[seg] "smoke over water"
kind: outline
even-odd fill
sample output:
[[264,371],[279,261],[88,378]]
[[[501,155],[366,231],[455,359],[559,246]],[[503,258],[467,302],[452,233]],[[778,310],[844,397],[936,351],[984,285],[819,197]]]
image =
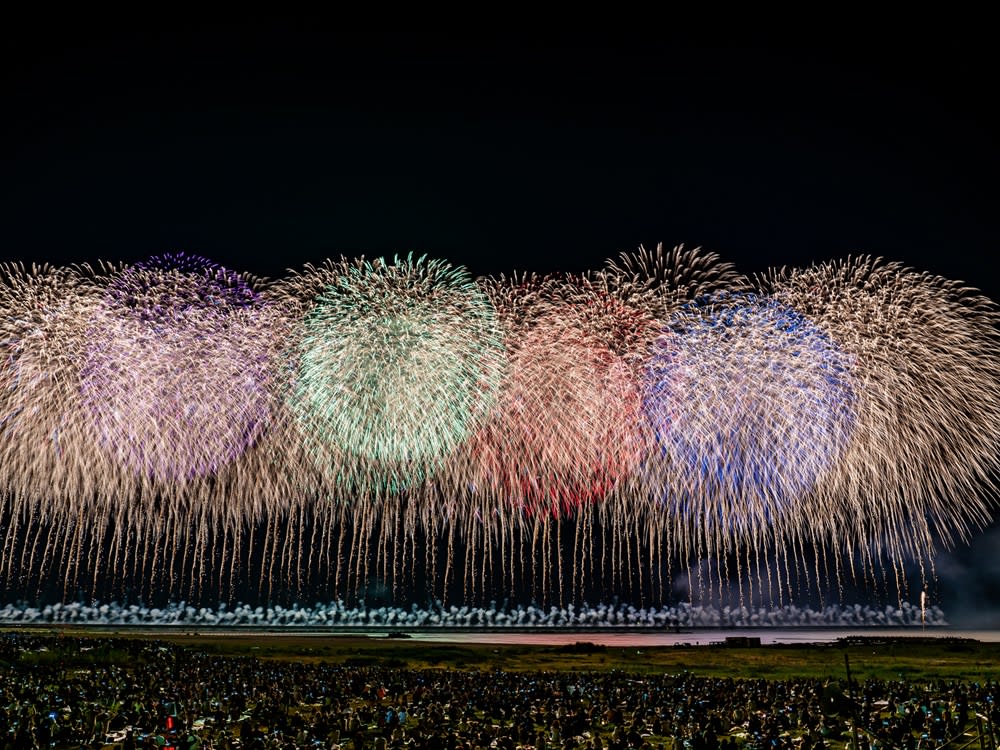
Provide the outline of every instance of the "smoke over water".
[[937,627],[949,625],[942,610],[935,605],[926,608],[908,603],[880,608],[865,605],[841,606],[832,605],[817,610],[790,605],[773,609],[687,605],[644,609],[622,604],[541,607],[532,605],[475,607],[436,605],[428,608],[410,607],[348,607],[341,601],[307,607],[255,606],[240,604],[230,607],[222,603],[213,609],[177,602],[161,608],[132,604],[56,604],[40,607],[11,603],[0,609],[0,624],[123,625],[280,628],[451,628],[474,629],[513,628],[623,628],[652,628],[662,630],[680,628],[805,627]]
[[1000,528],[995,526],[984,533],[974,538],[969,545],[938,555],[936,567],[942,606],[949,612],[949,618],[953,625],[972,628],[1000,628],[1000,609],[996,604],[1000,599],[1000,562],[995,551],[1000,548]]

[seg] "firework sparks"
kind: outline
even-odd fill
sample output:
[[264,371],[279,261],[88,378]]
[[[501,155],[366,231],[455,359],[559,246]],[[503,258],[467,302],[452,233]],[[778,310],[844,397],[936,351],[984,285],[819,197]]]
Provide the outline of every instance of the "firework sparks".
[[963,539],[990,519],[1000,444],[1000,346],[996,305],[963,285],[869,257],[770,272],[751,282],[712,253],[663,247],[624,256],[589,274],[473,279],[464,268],[421,257],[331,260],[269,283],[178,253],[127,267],[0,267],[0,576],[11,590],[59,584],[70,593],[89,575],[94,589],[115,592],[136,584],[211,597],[258,579],[262,597],[315,589],[358,597],[378,578],[396,593],[421,581],[443,595],[459,584],[466,598],[525,593],[542,598],[630,592],[662,602],[670,596],[672,570],[682,570],[687,588],[714,577],[717,593],[731,584],[755,598],[792,596],[800,586],[884,575],[902,587],[907,564],[930,565],[937,549]]
[[89,344],[79,379],[85,414],[90,414],[99,443],[119,461],[162,483],[215,473],[253,443],[270,418],[272,344],[262,332],[265,315],[257,295],[240,276],[205,259],[179,254],[154,258],[113,275],[88,321],[87,336]]
[[456,449],[491,411],[505,364],[493,307],[466,271],[443,262],[409,256],[405,259],[344,262],[316,269],[295,284],[298,290],[320,287],[305,315],[296,355],[298,367],[289,397],[303,435],[319,462],[342,484],[358,495],[397,490],[422,480]]
[[937,543],[951,544],[988,520],[998,459],[997,437],[1000,432],[1000,358],[996,307],[992,302],[962,284],[871,257],[856,257],[805,268],[774,272],[762,282],[773,294],[835,337],[839,348],[852,358],[850,375],[855,386],[853,435],[827,493],[827,512],[801,519],[803,526],[811,526],[831,544],[850,550],[853,545],[873,556],[884,556],[893,561],[930,558]]
[[652,331],[652,319],[646,310],[627,307],[584,279],[540,279],[531,277],[491,286],[505,325],[510,364],[501,392],[500,402],[491,419],[472,441],[468,451],[458,456],[458,473],[473,492],[497,499],[510,510],[543,511],[559,515],[605,496],[621,476],[635,469],[638,458],[639,389],[634,368],[634,344]]

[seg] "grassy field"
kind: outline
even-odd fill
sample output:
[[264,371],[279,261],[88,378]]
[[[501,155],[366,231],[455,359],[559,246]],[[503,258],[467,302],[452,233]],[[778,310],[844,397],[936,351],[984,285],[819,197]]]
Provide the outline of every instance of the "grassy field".
[[[621,670],[639,673],[676,673],[684,671],[699,675],[780,679],[794,677],[844,678],[846,657],[855,680],[873,678],[927,681],[938,679],[972,681],[1000,680],[1000,643],[925,637],[816,644],[776,645],[753,647],[708,646],[672,646],[637,648],[605,647],[584,641],[564,646],[452,644],[380,637],[254,633],[221,636],[208,633],[164,632],[155,639],[222,656],[255,656],[261,659],[309,661],[408,668],[532,671],[539,670]],[[95,639],[103,637],[152,638],[146,633],[50,629],[33,631],[67,633]]]
[[[11,651],[20,667],[57,666],[61,669],[88,671],[94,664],[128,665],[136,653],[119,639],[167,642],[179,648],[224,657],[254,657],[258,659],[420,669],[539,671],[617,671],[637,674],[677,674],[685,672],[700,676],[780,679],[807,678],[844,682],[849,662],[852,678],[859,683],[873,677],[888,680],[903,679],[911,683],[1000,680],[1000,644],[947,638],[919,637],[751,647],[716,645],[687,645],[638,648],[604,647],[585,640],[564,646],[502,645],[433,642],[360,635],[312,635],[264,632],[231,634],[173,631],[156,632],[52,627],[19,629],[33,634],[54,637],[43,647]],[[832,734],[825,738],[830,750],[851,750],[853,744],[843,719],[828,719]],[[671,736],[650,736],[651,743],[674,748]],[[961,740],[979,747],[974,725]],[[594,730],[608,743],[613,727],[603,725]],[[369,699],[354,697],[350,707],[359,713]],[[722,734],[746,742],[746,735],[731,730]],[[381,732],[378,727],[370,724],[365,730],[371,739]],[[494,720],[478,711],[475,720],[486,725]],[[802,728],[792,728],[790,737],[801,737]]]
[[812,677],[839,677],[845,674],[845,653],[855,679],[875,678],[922,680],[940,679],[981,680],[1000,679],[1000,648],[997,644],[897,643],[853,645],[769,646],[743,648],[708,646],[675,646],[648,648],[604,648],[584,643],[563,647],[535,646],[442,645],[384,639],[331,639],[321,643],[262,642],[250,640],[240,644],[196,641],[200,647],[222,653],[255,653],[261,658],[289,658],[390,665],[403,667],[527,671],[623,670],[640,673],[687,672],[708,676],[759,677],[778,679],[795,676]]

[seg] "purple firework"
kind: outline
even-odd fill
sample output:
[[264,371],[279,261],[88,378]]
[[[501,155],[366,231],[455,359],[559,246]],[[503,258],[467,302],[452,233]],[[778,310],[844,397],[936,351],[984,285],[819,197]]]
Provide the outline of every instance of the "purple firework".
[[81,389],[96,440],[120,462],[157,481],[180,480],[213,474],[245,451],[258,436],[271,411],[271,342],[261,332],[267,311],[250,285],[239,275],[205,259],[180,253],[155,257],[125,269],[110,279],[102,301],[92,316],[89,331],[91,344],[81,374]]

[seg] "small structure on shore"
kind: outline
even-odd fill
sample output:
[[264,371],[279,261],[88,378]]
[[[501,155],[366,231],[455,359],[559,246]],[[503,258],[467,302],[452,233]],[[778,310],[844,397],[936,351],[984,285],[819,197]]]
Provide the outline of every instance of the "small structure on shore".
[[727,647],[738,648],[757,647],[761,647],[761,638],[758,636],[728,636],[720,645]]

